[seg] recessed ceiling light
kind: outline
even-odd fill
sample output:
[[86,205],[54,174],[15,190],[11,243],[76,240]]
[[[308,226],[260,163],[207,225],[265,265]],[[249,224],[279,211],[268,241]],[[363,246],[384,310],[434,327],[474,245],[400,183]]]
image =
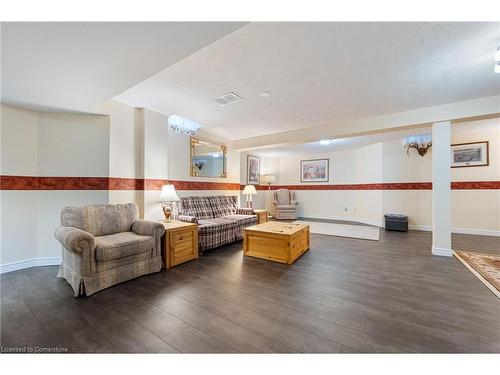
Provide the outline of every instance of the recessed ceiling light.
[[325,140],[321,140],[318,142],[322,145],[329,145],[331,141],[327,139],[323,139]]
[[267,98],[271,96],[271,93],[268,91],[264,91],[259,94],[259,95],[264,98]]

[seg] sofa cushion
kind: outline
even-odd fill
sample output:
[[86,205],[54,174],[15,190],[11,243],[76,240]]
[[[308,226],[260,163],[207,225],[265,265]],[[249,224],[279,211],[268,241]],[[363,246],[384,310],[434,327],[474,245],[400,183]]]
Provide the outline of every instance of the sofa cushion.
[[109,235],[99,236],[95,238],[96,246],[96,261],[109,261],[154,250],[155,245],[155,237],[139,235],[133,232],[123,232]]
[[228,221],[234,222],[238,222],[239,225],[243,225],[245,226],[249,225],[253,225],[257,223],[257,216],[255,215],[235,214],[234,215],[230,215],[225,217]]
[[228,217],[220,217],[218,218],[214,218],[208,219],[198,220],[198,225],[199,232],[208,232],[206,231],[211,230],[216,227],[217,227],[221,230],[231,228],[237,226],[237,220],[229,220]]
[[180,203],[180,214],[185,215],[196,217],[199,221],[200,220],[210,219],[214,217],[211,205],[207,197],[201,196],[189,196],[187,197],[182,197]]
[[296,206],[294,205],[277,205],[276,208],[278,210],[296,210]]
[[209,196],[208,199],[211,205],[212,210],[215,218],[231,215],[235,214],[238,205],[236,196]]
[[293,198],[291,193],[290,190],[286,189],[279,189],[275,191],[275,197],[278,204],[279,205],[289,205],[291,201]]
[[201,250],[211,249],[243,239],[243,228],[257,224],[257,217],[254,215],[229,215],[224,217],[202,220],[199,221],[198,231],[199,235],[199,245]]
[[132,203],[127,204],[101,205],[94,205],[83,207],[75,207],[71,206],[63,208],[61,212],[61,225],[65,227],[75,227],[90,233],[95,236],[107,235],[127,231],[129,231],[134,220],[138,219],[139,215],[137,206]]
[[83,215],[83,207],[67,206],[69,207],[64,207],[61,211],[61,216],[60,214],[61,221],[61,225],[65,227],[74,227],[79,229],[84,230]]

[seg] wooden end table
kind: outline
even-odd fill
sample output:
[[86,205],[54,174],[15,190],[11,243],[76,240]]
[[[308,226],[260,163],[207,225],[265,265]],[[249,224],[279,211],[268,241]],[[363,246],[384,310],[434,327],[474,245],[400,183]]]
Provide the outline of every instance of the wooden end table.
[[162,256],[163,266],[167,269],[191,260],[198,259],[198,225],[194,223],[189,223],[175,220],[168,222],[162,222],[166,230],[162,242]]
[[257,224],[261,224],[267,222],[268,220],[268,211],[263,209],[255,209],[254,211],[257,216]]

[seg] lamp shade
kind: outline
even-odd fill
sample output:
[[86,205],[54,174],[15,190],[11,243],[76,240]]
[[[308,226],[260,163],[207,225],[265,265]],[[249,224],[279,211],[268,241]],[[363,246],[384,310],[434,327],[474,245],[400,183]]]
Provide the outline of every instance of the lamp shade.
[[274,183],[277,179],[277,176],[274,174],[266,174],[261,176],[261,183],[266,184],[270,184]]
[[171,184],[167,184],[162,186],[162,188],[160,196],[160,201],[163,202],[176,202],[180,201],[180,200],[175,190],[175,186]]
[[254,185],[246,185],[242,193],[244,195],[256,195],[257,193],[257,192]]

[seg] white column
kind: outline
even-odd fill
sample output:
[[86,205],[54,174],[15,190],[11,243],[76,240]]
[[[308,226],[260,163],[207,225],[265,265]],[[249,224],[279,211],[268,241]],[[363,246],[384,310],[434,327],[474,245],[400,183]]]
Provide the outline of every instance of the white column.
[[432,181],[433,185],[432,193],[433,203],[432,242],[432,254],[440,256],[452,256],[451,241],[451,182],[450,155],[451,125],[449,120],[444,122],[434,123],[432,127],[432,173],[433,177]]

